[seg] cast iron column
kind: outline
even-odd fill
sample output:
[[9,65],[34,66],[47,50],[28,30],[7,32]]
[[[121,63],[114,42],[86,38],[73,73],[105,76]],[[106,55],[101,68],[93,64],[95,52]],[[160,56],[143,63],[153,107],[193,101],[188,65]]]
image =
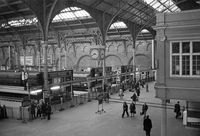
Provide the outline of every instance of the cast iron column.
[[63,69],[62,68],[61,65],[61,47],[59,47],[59,63],[58,61],[59,65],[59,70]]
[[45,98],[44,94],[47,93],[49,93],[48,80],[48,73],[47,58],[47,51],[48,45],[47,41],[43,41],[42,46],[43,44],[43,49],[44,55],[43,53],[44,57],[44,87],[43,98]]
[[135,53],[136,55],[135,50],[135,44],[136,44],[134,40],[133,43],[133,61],[132,59],[133,63],[133,75],[134,73],[133,77],[133,81],[136,82],[136,70],[135,57]]
[[11,68],[11,46],[9,44],[8,49],[9,59],[8,63],[10,63],[8,65],[10,70]]
[[153,39],[152,42],[152,69],[156,68],[155,67],[155,48],[154,50],[155,46],[154,44],[155,44],[154,40]]
[[39,47],[37,52],[38,56],[38,64],[39,72],[41,72],[41,56],[40,47]]
[[24,72],[26,72],[26,49],[25,45],[23,45],[23,49],[24,59]]

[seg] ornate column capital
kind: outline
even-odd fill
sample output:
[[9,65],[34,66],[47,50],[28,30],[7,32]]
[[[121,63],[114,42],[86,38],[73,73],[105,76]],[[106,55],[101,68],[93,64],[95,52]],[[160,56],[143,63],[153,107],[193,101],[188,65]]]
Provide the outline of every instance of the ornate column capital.
[[165,26],[161,26],[163,27],[157,27],[156,29],[157,33],[156,36],[156,40],[159,41],[164,42],[167,38],[166,34],[165,36],[165,31],[167,27]]

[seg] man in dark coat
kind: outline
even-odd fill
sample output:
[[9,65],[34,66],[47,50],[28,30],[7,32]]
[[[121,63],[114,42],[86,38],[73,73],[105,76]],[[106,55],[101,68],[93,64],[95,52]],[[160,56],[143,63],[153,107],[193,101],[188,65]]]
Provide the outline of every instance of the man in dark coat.
[[9,118],[7,116],[7,112],[6,107],[7,106],[3,105],[3,114],[4,118]]
[[48,102],[47,106],[46,111],[47,109],[46,113],[47,115],[47,119],[50,120],[51,110],[51,106]]
[[142,113],[141,111],[140,115],[144,115],[145,118],[146,114],[146,113],[148,109],[148,105],[145,103],[147,102],[145,102],[142,107]]
[[35,104],[33,103],[31,103],[31,108],[30,106],[31,110],[31,118],[32,120],[35,119]]
[[126,111],[127,117],[129,117],[128,108],[128,106],[126,102],[123,103],[123,109],[122,117],[123,119],[124,115]]
[[3,119],[4,118],[3,113],[3,108],[0,104],[0,119]]
[[139,86],[136,90],[137,96],[138,98],[140,95],[140,88]]
[[44,118],[45,120],[46,116],[47,107],[46,103],[42,102],[41,108],[42,118],[40,119]]
[[174,112],[176,113],[176,117],[177,119],[180,115],[180,108],[179,101],[175,104],[175,107]]
[[147,115],[144,120],[143,123],[143,128],[146,133],[146,136],[150,136],[150,134],[152,127],[152,123],[150,118],[149,120],[149,115]]
[[136,112],[136,109],[135,104],[132,100],[132,104],[131,102],[129,109],[130,108],[131,117],[133,117]]

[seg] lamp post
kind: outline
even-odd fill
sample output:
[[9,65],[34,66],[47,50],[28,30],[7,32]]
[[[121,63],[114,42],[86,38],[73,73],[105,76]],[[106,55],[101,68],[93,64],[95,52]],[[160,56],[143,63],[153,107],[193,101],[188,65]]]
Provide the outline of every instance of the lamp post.
[[30,93],[29,84],[27,79],[26,84],[26,85],[28,93],[28,99],[31,100]]
[[[27,71],[23,72],[22,73],[22,80],[24,80],[24,86],[28,92],[28,98],[30,101],[30,92],[29,85],[28,81],[29,75]],[[25,90],[25,89],[24,88],[24,90]]]

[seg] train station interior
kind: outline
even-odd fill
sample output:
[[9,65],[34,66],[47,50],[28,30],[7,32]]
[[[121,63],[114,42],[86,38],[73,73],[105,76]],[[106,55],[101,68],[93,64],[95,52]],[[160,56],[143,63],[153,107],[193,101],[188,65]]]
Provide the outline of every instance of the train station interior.
[[[0,136],[14,136],[18,135],[27,136],[103,136],[151,136],[194,136],[200,136],[200,130],[200,8],[200,0],[0,0]],[[150,130],[146,128],[145,122],[149,117],[151,121]],[[126,102],[128,106],[128,114],[124,116]],[[135,109],[130,108],[134,105]],[[147,105],[147,109],[143,108]]]

